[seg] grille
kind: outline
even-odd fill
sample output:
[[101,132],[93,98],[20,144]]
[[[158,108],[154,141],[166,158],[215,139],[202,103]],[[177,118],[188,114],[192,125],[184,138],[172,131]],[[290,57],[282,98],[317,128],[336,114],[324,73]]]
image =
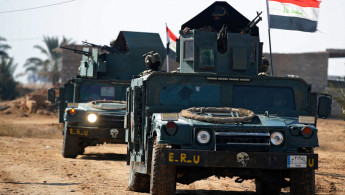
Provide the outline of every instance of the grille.
[[270,143],[270,134],[267,132],[215,132],[216,142],[216,151],[255,151],[260,152],[269,151]]
[[111,115],[101,114],[103,115],[99,115],[99,127],[104,127],[119,128],[123,128],[124,126],[124,115]]

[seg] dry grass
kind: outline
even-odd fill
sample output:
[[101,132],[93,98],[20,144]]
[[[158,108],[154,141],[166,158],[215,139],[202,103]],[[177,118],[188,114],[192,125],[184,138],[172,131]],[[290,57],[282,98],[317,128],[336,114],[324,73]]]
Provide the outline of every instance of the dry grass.
[[319,143],[320,147],[319,146],[318,150],[323,151],[344,152],[345,152],[344,141],[345,143],[345,121],[341,120],[319,119],[317,124],[318,132]]
[[49,124],[41,125],[43,124],[38,125],[32,124],[14,124],[11,122],[6,121],[2,119],[0,119],[0,136],[20,137],[35,138],[61,138],[62,136],[62,128],[63,128],[61,124]]

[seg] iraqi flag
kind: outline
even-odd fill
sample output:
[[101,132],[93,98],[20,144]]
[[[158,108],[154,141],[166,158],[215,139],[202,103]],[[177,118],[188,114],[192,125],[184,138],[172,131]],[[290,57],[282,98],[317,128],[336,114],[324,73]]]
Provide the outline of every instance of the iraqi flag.
[[176,39],[178,39],[171,31],[166,25],[167,41],[167,53],[169,53],[169,48],[175,52],[176,52]]
[[315,32],[317,29],[317,24],[319,12],[319,7],[321,0],[267,0],[268,11],[268,15],[269,27],[272,28],[290,30],[294,30],[308,32]]

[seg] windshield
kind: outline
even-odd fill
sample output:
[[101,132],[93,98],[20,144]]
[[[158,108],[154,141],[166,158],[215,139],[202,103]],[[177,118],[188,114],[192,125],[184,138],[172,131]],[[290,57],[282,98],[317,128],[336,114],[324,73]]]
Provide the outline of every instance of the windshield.
[[175,105],[187,107],[214,106],[221,106],[221,90],[220,86],[216,85],[198,84],[166,84],[161,87],[160,93],[159,104],[162,105]]
[[[268,111],[274,113],[282,113],[296,110],[295,107],[294,95],[293,90],[289,87],[252,86],[248,86],[234,85],[232,95],[232,103],[230,103],[230,98],[224,102],[229,102],[232,107],[249,109],[258,112]],[[166,84],[161,87],[160,93],[159,104],[162,105],[180,106],[187,107],[220,107],[222,106],[221,85],[193,84]]]
[[286,111],[294,111],[295,107],[294,94],[292,89],[288,87],[275,87],[253,86],[236,86],[236,84],[233,88],[233,107],[244,108],[249,109],[255,111],[268,111],[276,113],[280,113]]
[[124,101],[125,99],[126,91],[126,87],[128,86],[117,86],[97,84],[82,84],[80,87],[80,97],[79,101],[82,102],[86,102],[96,100],[119,100]]
[[148,108],[155,112],[168,112],[178,111],[182,109],[193,107],[229,107],[249,109],[257,113],[263,113],[266,111],[273,114],[296,114],[302,112],[308,112],[308,87],[304,81],[300,80],[294,80],[282,78],[277,79],[273,78],[263,78],[250,80],[250,82],[240,82],[217,80],[213,80],[213,77],[204,77],[197,74],[180,74],[160,75],[153,75],[147,80],[144,93],[146,96],[145,101]]

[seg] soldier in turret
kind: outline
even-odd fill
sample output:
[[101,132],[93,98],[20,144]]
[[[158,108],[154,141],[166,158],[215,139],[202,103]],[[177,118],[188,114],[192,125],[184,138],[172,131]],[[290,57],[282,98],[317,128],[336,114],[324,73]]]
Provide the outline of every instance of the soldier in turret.
[[[212,32],[216,32],[220,31],[224,24],[226,24],[225,18],[226,18],[228,14],[226,9],[225,8],[220,6],[216,6],[211,16],[212,16],[212,23],[208,25],[204,26],[202,26],[199,30]],[[186,35],[190,29],[189,27],[185,27],[183,31]]]
[[144,71],[139,74],[139,76],[144,76],[152,73],[156,71],[160,71],[159,69],[161,65],[161,60],[160,56],[157,52],[153,51],[151,51],[143,55],[143,59],[144,58],[147,70]]

